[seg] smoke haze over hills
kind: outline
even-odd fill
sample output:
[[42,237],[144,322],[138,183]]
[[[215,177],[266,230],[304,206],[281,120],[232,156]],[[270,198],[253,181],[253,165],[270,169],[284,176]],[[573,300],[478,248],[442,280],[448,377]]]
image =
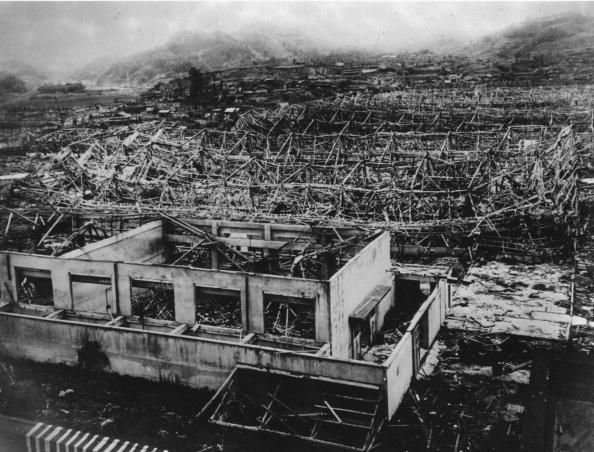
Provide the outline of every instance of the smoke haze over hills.
[[39,69],[66,74],[99,59],[115,59],[160,48],[181,32],[220,32],[241,39],[242,34],[262,28],[274,27],[299,35],[323,49],[362,49],[374,51],[394,51],[467,42],[501,30],[512,24],[571,11],[589,15],[594,13],[594,3],[516,2],[459,3],[401,2],[215,2],[69,2],[65,3],[43,2],[1,2],[0,7],[0,62],[19,60]]

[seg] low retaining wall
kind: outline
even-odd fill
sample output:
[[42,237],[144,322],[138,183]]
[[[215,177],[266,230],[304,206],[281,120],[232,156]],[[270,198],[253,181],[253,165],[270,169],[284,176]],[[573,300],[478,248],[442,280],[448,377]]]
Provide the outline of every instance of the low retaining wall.
[[8,313],[0,313],[0,351],[6,355],[44,362],[78,364],[78,353],[86,344],[95,343],[99,344],[97,358],[99,365],[103,360],[107,371],[154,380],[172,381],[198,388],[203,387],[217,389],[237,364],[244,364],[309,375],[384,386],[385,368],[377,364],[336,359],[239,343],[177,335],[119,327],[115,327]]

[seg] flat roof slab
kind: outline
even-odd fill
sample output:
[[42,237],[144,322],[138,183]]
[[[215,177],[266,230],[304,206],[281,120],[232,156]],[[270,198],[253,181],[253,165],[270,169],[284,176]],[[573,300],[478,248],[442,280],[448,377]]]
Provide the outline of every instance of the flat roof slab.
[[570,266],[548,264],[532,265],[513,265],[496,262],[491,262],[483,266],[471,268],[467,277],[469,284],[459,286],[452,296],[452,306],[445,323],[448,328],[489,333],[501,333],[545,339],[564,340],[568,339],[571,323],[570,311],[571,299],[571,285],[570,278],[572,270]]

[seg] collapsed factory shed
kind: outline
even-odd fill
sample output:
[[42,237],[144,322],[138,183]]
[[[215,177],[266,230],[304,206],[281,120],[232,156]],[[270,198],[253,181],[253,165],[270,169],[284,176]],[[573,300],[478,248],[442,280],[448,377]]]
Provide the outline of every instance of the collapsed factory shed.
[[35,148],[58,151],[22,185],[23,203],[44,199],[61,212],[127,214],[131,212],[146,214],[162,211],[189,216],[279,222],[328,222],[390,229],[394,245],[413,248],[471,248],[495,254],[543,254],[548,257],[569,252],[577,229],[576,185],[583,152],[589,145],[592,112],[588,106],[573,107],[573,98],[543,89],[538,93],[498,90],[490,96],[477,96],[472,93],[436,94],[432,91],[340,99],[245,112],[231,131],[195,128],[174,122],[155,121],[104,130],[76,128],[49,133],[38,140]]

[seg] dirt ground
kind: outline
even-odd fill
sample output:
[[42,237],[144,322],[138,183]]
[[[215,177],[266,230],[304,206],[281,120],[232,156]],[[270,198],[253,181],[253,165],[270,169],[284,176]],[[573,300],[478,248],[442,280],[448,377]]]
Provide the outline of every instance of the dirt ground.
[[[539,341],[501,335],[490,335],[442,330],[423,370],[427,374],[414,383],[395,416],[386,428],[377,451],[383,452],[428,451],[513,451],[519,449],[522,413],[528,392],[532,356],[539,350],[564,347],[560,345],[554,346],[548,341]],[[212,393],[204,390],[196,390],[168,383],[156,383],[134,378],[92,372],[72,367],[1,358],[0,363],[0,413],[36,421],[41,421],[134,441],[182,452],[236,450],[238,445],[231,442],[234,435],[222,433],[206,422],[194,419]],[[263,441],[253,450],[272,450]]]
[[197,390],[168,383],[157,383],[135,378],[92,372],[62,365],[41,364],[23,360],[16,360],[0,357],[0,413],[6,415],[102,434],[166,449],[171,451],[190,452],[206,450],[219,450],[220,435],[209,423],[196,421],[195,416],[212,394],[206,390]]

